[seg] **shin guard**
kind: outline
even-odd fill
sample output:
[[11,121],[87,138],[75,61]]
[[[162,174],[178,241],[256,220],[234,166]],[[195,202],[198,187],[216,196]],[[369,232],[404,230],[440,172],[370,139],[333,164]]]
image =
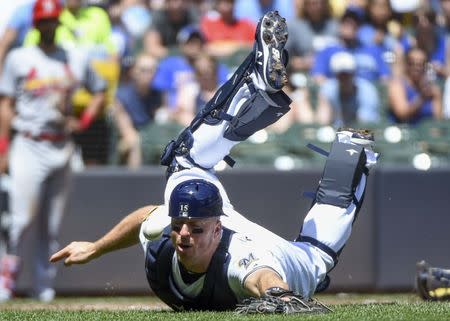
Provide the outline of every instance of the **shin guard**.
[[243,141],[256,132],[267,127],[277,121],[282,116],[290,110],[289,104],[292,103],[290,99],[282,90],[275,93],[268,93],[261,90],[256,90],[244,104],[236,115],[232,117],[228,127],[224,133],[224,137],[232,141]]
[[[327,204],[337,206],[342,208],[346,208],[355,200],[354,193],[363,173],[367,172],[365,165],[366,163],[366,155],[363,147],[337,142],[333,142],[330,153],[326,162],[322,177],[316,195],[316,202],[322,204]],[[360,203],[356,200],[357,205]]]

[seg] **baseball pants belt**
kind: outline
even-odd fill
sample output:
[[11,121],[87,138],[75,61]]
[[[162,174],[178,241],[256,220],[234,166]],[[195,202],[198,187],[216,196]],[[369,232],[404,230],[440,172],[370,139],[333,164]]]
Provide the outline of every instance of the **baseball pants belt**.
[[57,142],[66,140],[69,137],[65,134],[49,133],[42,133],[35,135],[30,132],[20,132],[20,134],[27,138],[37,141],[46,141]]

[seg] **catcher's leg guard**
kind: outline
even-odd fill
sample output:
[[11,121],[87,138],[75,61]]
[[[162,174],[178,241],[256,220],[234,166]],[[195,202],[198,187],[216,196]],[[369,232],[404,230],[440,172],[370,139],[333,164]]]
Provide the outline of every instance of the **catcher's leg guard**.
[[251,95],[244,103],[237,114],[232,118],[224,134],[224,137],[232,141],[243,141],[256,132],[272,124],[290,110],[289,105],[291,101],[289,97],[282,91],[271,93],[267,93],[261,90],[255,91]]
[[190,167],[183,161],[186,160],[193,165],[208,169],[213,167],[222,159],[228,155],[232,147],[241,141],[245,140],[257,131],[264,128],[273,123],[288,111],[290,100],[286,94],[282,92],[273,93],[269,94],[263,91],[254,89],[252,83],[242,86],[232,99],[227,108],[217,112],[217,116],[226,121],[211,125],[207,120],[199,126],[195,132],[187,131],[184,143],[184,150],[176,153],[177,161],[185,167]]
[[[173,173],[187,167],[196,166],[204,168],[202,165],[196,163],[190,156],[190,151],[194,143],[193,133],[198,130],[202,124],[212,125],[219,125],[224,123],[224,117],[219,116],[226,116],[228,107],[236,97],[238,93],[242,88],[245,83],[251,81],[249,76],[254,64],[254,56],[251,52],[228,81],[219,88],[213,97],[199,113],[195,117],[189,126],[179,135],[177,139],[169,142],[164,151],[161,157],[161,165],[168,166],[167,175],[169,176]],[[222,126],[211,133],[215,137],[224,132]],[[184,157],[187,161],[182,161]]]
[[308,242],[325,252],[332,260],[326,263],[330,269],[337,263],[339,254],[350,236],[352,225],[361,206],[364,194],[366,182],[366,155],[363,147],[357,145],[341,143],[336,140],[332,146],[330,153],[326,162],[314,203],[304,221],[300,235],[296,241],[304,242]]
[[169,165],[168,174],[183,168],[195,166],[205,169],[209,169],[216,165],[221,159],[226,158],[233,146],[244,140],[257,131],[264,128],[273,123],[290,110],[289,105],[291,101],[287,95],[281,91],[270,93],[257,89],[250,75],[254,75],[253,64],[246,60],[227,83],[219,89],[217,93],[207,105],[195,118],[188,128],[181,133],[177,140],[169,143],[161,159],[161,165]]
[[316,196],[316,202],[322,204],[329,204],[343,208],[347,208],[353,200],[358,203],[354,196],[355,189],[358,184],[365,169],[366,155],[363,147],[355,145],[346,144],[338,142],[334,142],[331,148],[330,154],[326,162],[324,170]]

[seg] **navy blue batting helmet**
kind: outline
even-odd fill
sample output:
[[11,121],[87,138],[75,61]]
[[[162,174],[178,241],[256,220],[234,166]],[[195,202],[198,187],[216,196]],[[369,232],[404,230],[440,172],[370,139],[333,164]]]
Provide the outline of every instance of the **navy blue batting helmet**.
[[205,180],[199,179],[191,179],[183,182],[177,185],[171,193],[169,204],[169,216],[173,218],[205,218],[223,215],[223,202],[218,188],[213,184]]

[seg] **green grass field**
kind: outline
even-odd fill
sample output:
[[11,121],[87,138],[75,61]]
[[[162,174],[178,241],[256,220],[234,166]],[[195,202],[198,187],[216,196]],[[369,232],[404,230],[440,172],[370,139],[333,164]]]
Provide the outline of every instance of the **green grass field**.
[[415,294],[381,294],[371,295],[349,294],[327,294],[316,297],[334,310],[330,313],[319,315],[293,315],[289,316],[277,315],[262,315],[244,316],[231,313],[193,312],[173,313],[166,306],[154,298],[144,297],[123,297],[59,298],[48,305],[27,299],[17,299],[11,302],[0,304],[0,320],[64,321],[115,320],[135,320],[188,321],[245,320],[334,320],[350,321],[373,320],[397,320],[446,321],[450,320],[450,303],[422,302]]

